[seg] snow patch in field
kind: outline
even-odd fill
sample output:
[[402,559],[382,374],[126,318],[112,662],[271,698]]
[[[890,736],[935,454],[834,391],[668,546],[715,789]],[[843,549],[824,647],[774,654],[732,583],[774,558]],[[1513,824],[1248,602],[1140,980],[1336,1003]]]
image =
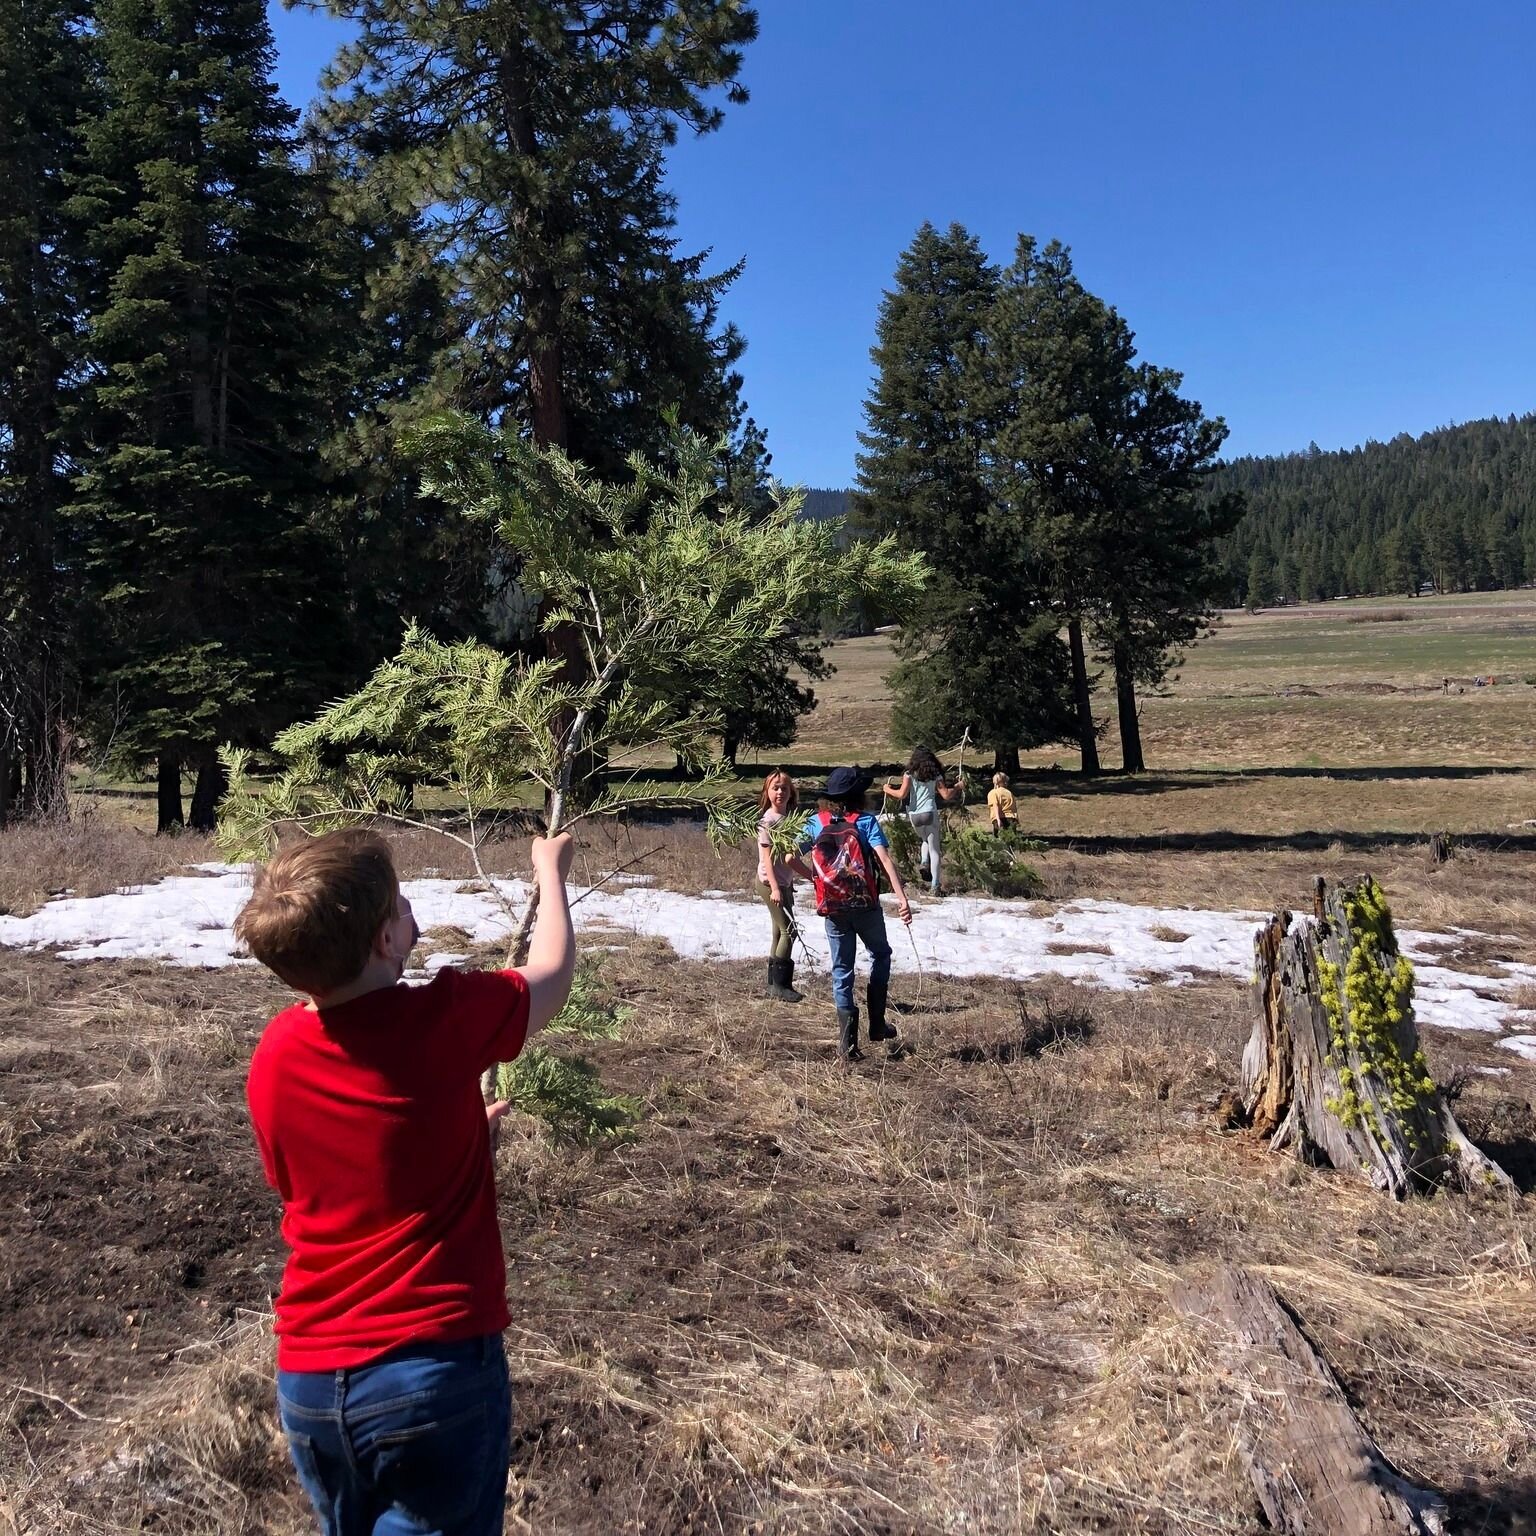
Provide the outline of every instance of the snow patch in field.
[[1500,1047],[1511,1051],[1528,1061],[1536,1061],[1536,1034],[1521,1034],[1508,1037],[1498,1042]]
[[[1265,914],[1141,906],[1086,898],[1036,913],[1028,903],[955,897],[918,906],[910,940],[889,910],[887,924],[896,970],[941,973],[1030,979],[1047,973],[1119,991],[1153,983],[1181,985],[1205,976],[1248,977],[1252,970],[1254,932]],[[57,948],[63,959],[147,959],[194,967],[218,967],[237,962],[232,924],[250,889],[247,869],[206,863],[157,883],[96,897],[55,899],[28,918],[0,917],[0,947]],[[620,930],[663,937],[683,959],[757,960],[764,955],[768,924],[761,904],[736,894],[686,895],[654,887],[641,877],[571,892],[577,930]],[[1528,1022],[1506,1000],[1516,986],[1536,982],[1536,967],[1508,962],[1499,976],[1471,975],[1433,963],[1444,936],[1403,929],[1398,940],[1415,965],[1417,1016],[1427,1025],[1497,1034]],[[452,927],[474,945],[500,943],[507,934],[507,912],[488,890],[474,882],[436,878],[403,882],[422,932]],[[825,971],[828,953],[820,919],[801,908],[801,962]],[[423,975],[464,960],[458,949],[428,956]],[[508,901],[519,910],[528,892],[521,880],[497,882]],[[1499,1042],[1523,1055],[1529,1041],[1536,1061],[1536,1033]],[[1170,930],[1187,936],[1176,942],[1157,936]]]

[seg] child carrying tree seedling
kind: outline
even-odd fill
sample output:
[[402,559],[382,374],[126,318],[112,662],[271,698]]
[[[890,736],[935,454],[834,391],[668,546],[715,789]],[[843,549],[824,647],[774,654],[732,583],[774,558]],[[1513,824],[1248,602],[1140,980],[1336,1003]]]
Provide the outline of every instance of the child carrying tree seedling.
[[350,1536],[408,1530],[421,1536],[488,1536],[502,1531],[509,1452],[510,1387],[501,1334],[509,1322],[494,1184],[491,1129],[508,1105],[485,1105],[478,1084],[486,1067],[516,1058],[530,1035],[555,1019],[570,992],[576,951],[564,884],[573,858],[569,835],[533,841],[532,856],[540,901],[527,964],[520,970],[473,972],[445,968],[420,988],[400,983],[418,931],[385,842],[365,829],[331,833],[282,850],[260,871],[234,931],[255,957],[307,998],[273,1017],[254,1052],[246,1092],[266,1178],[283,1199],[282,1231],[290,1250],[276,1307],[278,1406],[295,1467],[327,1534]]
[[994,836],[999,836],[1014,829],[1016,822],[1016,799],[1010,788],[1008,776],[1001,771],[993,775],[993,788],[988,792],[987,801],[991,831]]
[[899,783],[886,782],[885,796],[905,804],[907,818],[921,840],[919,872],[928,874],[931,896],[942,895],[941,874],[943,830],[941,804],[963,802],[965,782],[962,774],[954,785],[949,785],[936,755],[927,746],[919,745],[913,750],[908,766]]
[[833,992],[839,1023],[839,1057],[845,1062],[863,1059],[858,1043],[859,1014],[854,1001],[854,970],[858,943],[862,941],[873,962],[866,992],[869,1039],[873,1042],[897,1038],[885,1018],[892,953],[879,900],[876,860],[885,871],[904,923],[910,924],[912,915],[901,877],[891,857],[885,833],[864,805],[872,778],[855,767],[839,767],[830,774],[822,794],[822,807],[808,819],[798,845],[800,856],[789,867],[814,883],[818,913],[824,917],[831,955]]

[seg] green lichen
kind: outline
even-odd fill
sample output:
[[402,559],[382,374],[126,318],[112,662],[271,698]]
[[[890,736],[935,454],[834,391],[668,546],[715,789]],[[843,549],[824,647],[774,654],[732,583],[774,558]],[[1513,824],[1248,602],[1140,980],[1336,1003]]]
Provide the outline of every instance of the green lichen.
[[1411,963],[1399,954],[1389,962],[1387,954],[1396,949],[1390,910],[1377,882],[1367,879],[1341,897],[1350,932],[1344,937],[1347,958],[1342,979],[1339,967],[1319,955],[1318,974],[1331,1045],[1325,1063],[1336,1069],[1341,1092],[1324,1103],[1348,1130],[1363,1126],[1379,1141],[1383,1132],[1372,1097],[1362,1098],[1358,1087],[1367,1075],[1384,1090],[1373,1097],[1383,1099],[1403,1118],[1411,1146],[1417,1147],[1414,1114],[1436,1090],[1421,1050],[1405,1056],[1398,1031],[1411,1014],[1413,975]]

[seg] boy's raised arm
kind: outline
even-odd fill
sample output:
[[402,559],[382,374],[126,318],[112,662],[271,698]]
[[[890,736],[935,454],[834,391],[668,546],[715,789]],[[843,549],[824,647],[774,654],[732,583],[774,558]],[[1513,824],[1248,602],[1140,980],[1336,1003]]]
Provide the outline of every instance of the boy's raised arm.
[[532,843],[531,856],[539,894],[539,906],[526,963],[521,969],[530,993],[528,1031],[530,1036],[550,1023],[562,1009],[570,993],[575,964],[575,941],[565,882],[573,861],[573,844],[569,834],[561,834],[551,839],[537,838]]

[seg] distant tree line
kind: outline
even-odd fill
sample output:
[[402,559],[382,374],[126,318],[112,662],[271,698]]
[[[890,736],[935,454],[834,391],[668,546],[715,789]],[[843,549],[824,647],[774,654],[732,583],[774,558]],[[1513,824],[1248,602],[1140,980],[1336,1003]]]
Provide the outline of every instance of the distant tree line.
[[[326,10],[354,26],[304,127],[276,92],[266,0],[38,0],[15,11],[0,36],[0,676],[0,818],[59,807],[78,743],[95,762],[159,778],[158,825],[210,825],[224,785],[219,745],[255,746],[364,678],[416,619],[437,635],[532,643],[529,604],[493,535],[421,496],[417,471],[399,450],[404,429],[449,408],[567,450],[601,475],[621,472],[628,454],[661,455],[679,427],[731,445],[718,459],[721,482],[739,505],[762,494],[768,451],[740,401],[742,337],[718,319],[718,300],[736,272],[679,249],[663,161],[679,130],[705,134],[744,93],[736,78],[757,17],[742,0],[326,0]],[[781,677],[744,692],[737,739],[786,740],[803,694],[785,686],[807,646],[786,636]]]
[[1308,450],[1283,456],[1238,458],[1223,465],[1207,480],[1212,494],[1241,493],[1248,510],[1221,546],[1223,602],[1254,607],[1351,595],[1468,591],[1517,587],[1536,579],[1536,415],[1477,421],[1341,451]]
[[1137,359],[1133,334],[1117,310],[1082,286],[1065,246],[1020,235],[1011,264],[993,264],[965,228],[924,225],[904,253],[880,308],[855,505],[856,519],[925,553],[938,576],[899,642],[895,722],[901,739],[949,745],[968,731],[1001,768],[1017,771],[1019,750],[1058,741],[1076,743],[1084,772],[1098,772],[1101,721],[1094,713],[1094,686],[1100,667],[1112,673],[1123,766],[1142,769],[1138,691],[1158,687],[1205,625],[1224,581],[1217,551],[1242,511],[1237,494],[1207,490],[1226,426],[1181,395],[1182,375]]

